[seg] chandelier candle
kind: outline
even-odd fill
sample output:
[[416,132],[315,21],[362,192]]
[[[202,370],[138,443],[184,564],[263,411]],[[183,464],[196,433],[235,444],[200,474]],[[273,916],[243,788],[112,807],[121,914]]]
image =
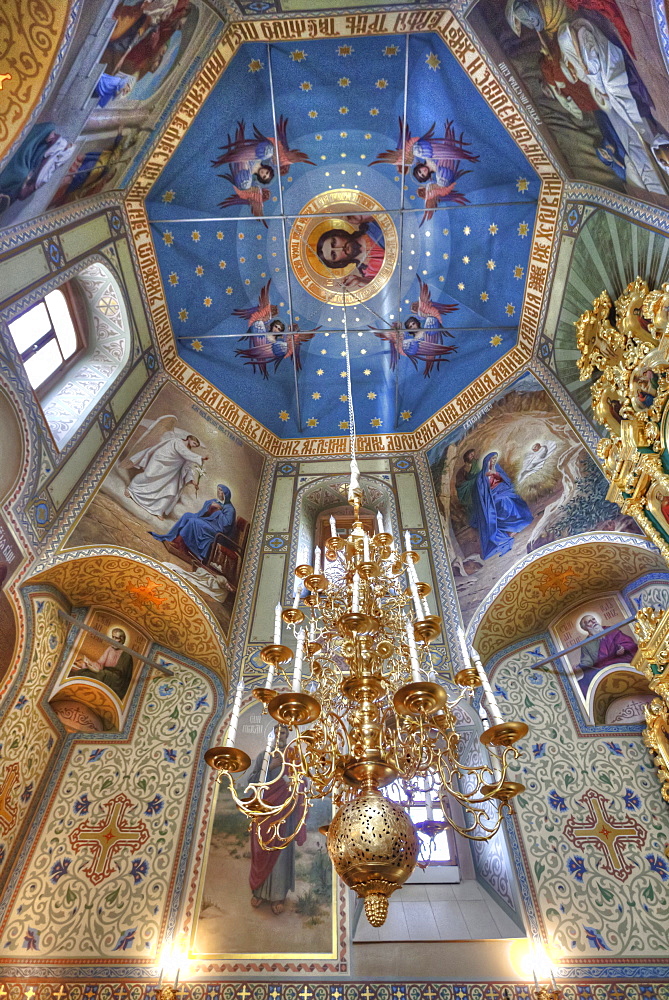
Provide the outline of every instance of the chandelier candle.
[[300,594],[301,586],[296,579],[296,589],[294,590],[293,609],[297,609],[299,607],[300,599]]
[[379,534],[385,533],[384,521],[382,513],[379,510],[377,513],[377,529]]
[[297,645],[294,666],[292,681],[292,688],[293,692],[300,692],[301,688],[302,670],[304,653],[305,631],[303,628],[299,630],[297,637]]
[[275,645],[281,645],[282,629],[282,606],[280,602],[275,607],[274,632],[273,640]]
[[409,620],[405,618],[406,630],[406,635],[409,648],[412,681],[417,683],[421,679],[419,663],[413,627]]
[[471,657],[478,675],[481,681],[486,700],[486,705],[493,725],[497,725],[503,722],[503,718],[500,711],[489,681],[478,652],[472,647]]
[[267,781],[269,766],[276,738],[276,733],[273,728],[268,735],[261,768],[260,781],[264,783]]
[[331,537],[337,537],[337,529],[335,517],[331,514],[329,520],[330,525]]
[[320,547],[316,546],[314,552],[314,565],[313,570],[314,574],[321,574],[321,561],[322,555]]
[[226,739],[226,747],[234,747],[236,738],[242,699],[244,692],[244,681],[240,680],[237,686],[236,693]]

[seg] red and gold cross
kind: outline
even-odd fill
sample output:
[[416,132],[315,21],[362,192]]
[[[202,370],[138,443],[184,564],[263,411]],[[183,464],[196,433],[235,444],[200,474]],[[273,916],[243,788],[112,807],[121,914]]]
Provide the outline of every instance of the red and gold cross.
[[564,835],[579,848],[591,842],[605,855],[601,868],[620,880],[624,882],[634,869],[633,865],[623,854],[624,847],[633,844],[643,848],[647,835],[646,830],[630,816],[626,816],[624,824],[620,824],[607,813],[607,797],[590,788],[578,801],[588,807],[589,817],[585,822],[578,823],[572,816],[567,821],[564,828]]
[[0,788],[0,830],[5,834],[9,832],[13,826],[16,819],[17,811],[17,804],[11,804],[9,800],[15,786],[19,783],[20,771],[18,762],[14,762],[6,768],[2,785]]
[[106,803],[106,817],[99,825],[91,826],[87,821],[81,824],[70,833],[70,841],[74,851],[78,852],[83,848],[89,848],[93,858],[83,870],[91,882],[96,885],[115,872],[110,862],[115,853],[123,847],[131,847],[131,853],[135,853],[149,838],[149,832],[141,818],[135,826],[124,825],[125,814],[134,804],[121,792]]

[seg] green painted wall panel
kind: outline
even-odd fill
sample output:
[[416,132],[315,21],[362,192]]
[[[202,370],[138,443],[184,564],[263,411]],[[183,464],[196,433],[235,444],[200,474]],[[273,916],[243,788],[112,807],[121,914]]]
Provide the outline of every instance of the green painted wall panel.
[[[350,464],[348,460],[324,460],[322,461],[300,463],[299,472],[304,475],[337,475],[349,472]],[[388,459],[370,459],[368,460],[359,460],[358,464],[361,471],[371,473],[380,473],[389,471],[390,464]]]
[[41,245],[37,245],[0,262],[0,294],[2,302],[49,274],[49,268]]
[[151,347],[151,338],[141,294],[127,241],[119,240],[116,245],[117,253],[127,297],[131,307],[138,336],[143,349]]
[[55,506],[59,508],[93,460],[104,443],[102,432],[97,424],[93,424],[88,432],[78,444],[71,455],[47,487],[48,491]]
[[420,505],[415,475],[411,473],[402,473],[395,476],[400,509],[401,521],[404,529],[413,529],[423,527],[422,513]]
[[115,418],[118,422],[148,380],[148,374],[143,360],[131,370],[128,376],[114,395],[110,402],[111,408]]
[[101,215],[87,221],[69,230],[64,231],[59,234],[61,243],[66,260],[70,261],[82,255],[111,237],[110,231],[106,215]]
[[250,642],[259,642],[270,643],[273,637],[274,619],[274,610],[282,595],[282,585],[286,556],[282,554],[266,554],[263,559],[257,586],[253,619],[250,637]]
[[268,531],[275,532],[286,532],[290,530],[292,511],[293,487],[293,477],[280,477],[276,479],[273,493],[271,511],[268,526]]

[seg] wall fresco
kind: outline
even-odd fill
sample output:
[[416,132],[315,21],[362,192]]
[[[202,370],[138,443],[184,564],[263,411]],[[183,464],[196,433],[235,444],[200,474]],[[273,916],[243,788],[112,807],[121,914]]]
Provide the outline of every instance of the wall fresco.
[[168,662],[174,677],[150,676],[136,707],[136,723],[128,739],[118,743],[111,738],[72,740],[58,770],[58,778],[42,801],[38,827],[28,842],[30,846],[3,917],[0,959],[28,960],[33,965],[58,959],[80,964],[120,958],[151,965],[157,961],[171,902],[176,867],[189,819],[184,803],[197,801],[198,766],[204,732],[218,704],[215,686],[197,668]]
[[540,383],[528,373],[483,408],[480,414],[444,439],[428,453],[443,526],[456,579],[458,599],[466,622],[489,590],[519,558],[555,540],[598,528],[641,533],[633,520],[620,514],[618,507],[606,500],[607,483],[577,436]]
[[197,589],[226,631],[229,625],[263,464],[262,456],[215,421],[173,384],[166,385],[148,408],[68,540],[68,547],[107,544],[144,552],[168,567]]
[[[198,51],[219,21],[201,0],[163,0],[146,4],[143,0],[107,0],[101,5],[87,5],[79,19],[56,81],[35,117],[16,140],[0,171],[0,227],[32,218],[50,207],[59,206],[123,185],[123,179],[184,75],[199,58]],[[44,41],[57,29],[62,30],[62,12],[52,25],[42,24]]]
[[651,12],[623,0],[521,0],[479,0],[469,21],[507,77],[519,77],[534,106],[531,111],[555,142],[574,176],[649,199],[667,202],[669,194],[669,146],[666,73],[655,35]]
[[599,633],[629,616],[627,608],[618,595],[613,594],[596,598],[572,609],[554,622],[551,631],[559,648],[568,648],[586,638],[586,644],[562,657],[562,675],[566,683],[570,683],[587,721],[596,724],[644,723],[644,707],[652,698],[644,677],[630,666],[638,647],[630,626],[623,626],[600,637]]
[[[190,954],[202,960],[271,956],[275,959],[288,955],[334,957],[337,945],[337,918],[332,869],[319,826],[328,823],[333,815],[331,801],[317,802],[311,806],[305,829],[284,851],[263,851],[257,838],[249,832],[248,821],[235,805],[224,780],[219,789],[216,806],[212,816],[207,866],[202,878],[199,915]],[[275,724],[271,717],[261,714],[256,701],[240,717],[240,741],[253,762],[249,770],[238,776],[235,785],[241,795],[249,782],[262,780],[264,752],[269,734],[274,731]],[[268,759],[268,779],[280,782],[278,757]],[[278,738],[280,746],[287,736],[283,732]]]

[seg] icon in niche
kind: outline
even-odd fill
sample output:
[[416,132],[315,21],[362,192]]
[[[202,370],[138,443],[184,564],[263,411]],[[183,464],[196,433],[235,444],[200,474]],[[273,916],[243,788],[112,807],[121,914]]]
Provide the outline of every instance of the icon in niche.
[[236,349],[235,354],[246,359],[243,364],[252,366],[253,371],[260,370],[264,379],[268,378],[268,365],[273,363],[276,371],[284,357],[292,357],[296,370],[301,370],[300,352],[301,344],[311,340],[319,327],[315,327],[313,332],[300,333],[298,325],[292,324],[286,334],[286,325],[278,316],[278,307],[270,302],[271,278],[260,292],[257,305],[234,310],[233,315],[246,319],[248,323],[248,334],[238,339],[249,342],[249,347]]
[[385,285],[394,271],[398,257],[398,236],[393,221],[378,202],[364,192],[350,189],[325,191],[311,199],[304,207],[292,227],[289,239],[289,254],[294,273],[302,286],[317,299],[334,305],[364,301],[376,295]]

